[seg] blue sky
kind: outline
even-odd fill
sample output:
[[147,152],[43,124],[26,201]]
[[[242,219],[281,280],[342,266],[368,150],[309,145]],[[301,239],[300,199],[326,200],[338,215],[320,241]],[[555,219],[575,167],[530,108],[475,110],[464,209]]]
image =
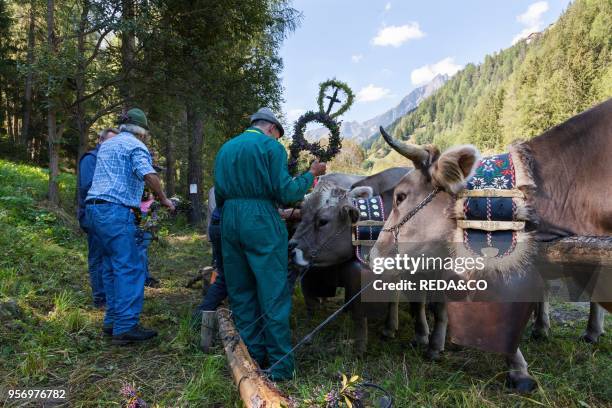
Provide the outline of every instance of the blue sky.
[[292,123],[304,110],[315,109],[319,82],[335,77],[348,83],[357,95],[357,100],[349,112],[342,116],[343,120],[366,120],[396,105],[402,97],[437,73],[453,73],[468,63],[480,63],[486,55],[508,47],[519,38],[535,31],[539,31],[555,21],[569,4],[568,0],[525,1],[521,0],[410,1],[406,0],[384,1],[380,0],[294,0],[292,6],[303,13],[302,25],[285,41],[281,52],[284,62],[283,81],[285,92],[284,112]]

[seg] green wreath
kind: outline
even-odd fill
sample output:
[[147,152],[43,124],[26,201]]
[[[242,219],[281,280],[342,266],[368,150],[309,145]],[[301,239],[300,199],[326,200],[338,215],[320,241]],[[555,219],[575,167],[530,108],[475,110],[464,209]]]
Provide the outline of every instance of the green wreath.
[[[319,93],[318,100],[319,112],[308,111],[298,119],[294,126],[294,131],[293,140],[290,149],[290,156],[288,166],[291,174],[295,175],[297,171],[299,155],[301,151],[308,151],[321,161],[326,162],[330,160],[340,152],[342,145],[342,140],[340,137],[340,123],[335,118],[346,112],[352,106],[354,99],[354,94],[347,84],[334,78],[321,83]],[[304,138],[304,134],[307,124],[313,121],[318,122],[324,126],[330,131],[330,135],[327,148],[322,147],[319,142],[310,143]],[[346,100],[335,113],[330,113],[334,103],[341,102],[338,98],[338,93],[341,89],[346,95]],[[336,88],[332,96],[327,96],[325,92],[329,87]],[[331,100],[326,111],[324,101],[326,97]]]
[[[318,102],[319,111],[327,113],[331,118],[337,117],[348,111],[352,105],[354,101],[354,95],[350,87],[344,82],[340,81],[336,79],[331,79],[319,84],[320,88],[317,102]],[[337,89],[345,92],[347,100],[336,112],[332,113],[326,111],[324,106],[325,92],[329,87],[333,87]],[[331,106],[329,106],[328,110],[331,110]]]
[[[289,168],[294,175],[298,165],[299,155],[301,151],[309,151],[322,162],[326,162],[332,159],[340,150],[342,146],[342,142],[340,136],[340,124],[330,116],[323,112],[315,112],[309,111],[300,117],[294,126],[294,130],[293,141],[289,149],[290,153]],[[309,142],[305,139],[304,134],[307,124],[313,121],[318,122],[324,126],[330,131],[330,135],[327,148],[321,146],[319,142]]]

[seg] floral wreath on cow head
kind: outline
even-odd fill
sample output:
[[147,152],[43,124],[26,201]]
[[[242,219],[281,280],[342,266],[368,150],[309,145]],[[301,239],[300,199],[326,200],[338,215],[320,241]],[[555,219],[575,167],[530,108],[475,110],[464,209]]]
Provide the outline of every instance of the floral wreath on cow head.
[[[289,169],[292,174],[297,173],[298,161],[300,152],[305,151],[309,152],[320,160],[326,162],[330,160],[338,154],[342,146],[342,140],[340,137],[340,122],[335,119],[346,112],[352,105],[354,101],[354,95],[350,87],[345,83],[336,79],[332,79],[321,83],[317,103],[318,101],[319,112],[309,111],[302,115],[294,124],[294,132],[290,149]],[[326,148],[320,145],[320,142],[309,142],[305,139],[304,135],[307,124],[311,122],[318,122],[327,128],[330,132],[329,142]],[[345,102],[336,111],[332,112],[334,104],[343,102],[339,98],[339,92],[344,93]],[[329,102],[326,109],[324,105],[326,98]],[[331,87],[331,93],[327,92]]]

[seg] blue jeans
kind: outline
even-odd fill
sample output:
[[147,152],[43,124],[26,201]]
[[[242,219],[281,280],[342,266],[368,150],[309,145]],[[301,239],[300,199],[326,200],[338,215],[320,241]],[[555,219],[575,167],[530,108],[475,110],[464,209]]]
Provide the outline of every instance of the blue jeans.
[[129,331],[138,324],[143,305],[145,272],[140,259],[136,239],[136,227],[134,223],[134,216],[130,209],[119,204],[105,203],[103,204],[87,204],[86,209],[86,227],[100,242],[103,254],[103,279],[106,296],[106,313],[104,319],[104,325],[113,327],[113,335],[118,335]]
[[91,231],[87,231],[88,253],[88,268],[90,280],[90,284],[92,289],[93,301],[94,305],[97,306],[106,302],[106,297],[104,288],[103,277],[104,260],[102,246],[95,234]]
[[208,233],[212,246],[213,263],[217,271],[217,277],[215,281],[208,290],[202,302],[198,307],[198,311],[214,311],[227,296],[227,290],[223,270],[223,262],[221,248],[221,226],[218,224],[211,224],[208,229]]
[[136,237],[137,247],[138,245],[139,256],[143,265],[145,272],[145,282],[149,278],[148,257],[148,249],[153,239],[153,234],[149,231],[137,228]]

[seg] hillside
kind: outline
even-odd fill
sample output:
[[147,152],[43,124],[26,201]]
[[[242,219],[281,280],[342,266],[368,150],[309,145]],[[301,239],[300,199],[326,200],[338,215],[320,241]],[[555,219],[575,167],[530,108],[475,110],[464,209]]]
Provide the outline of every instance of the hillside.
[[[458,143],[473,143],[485,152],[502,151],[513,140],[532,137],[586,109],[612,96],[612,3],[608,0],[576,0],[557,22],[546,30],[497,53],[485,57],[484,62],[478,65],[468,64],[433,95],[422,102],[418,107],[398,120],[389,128],[394,136],[406,140],[413,135],[412,141],[418,143],[434,143],[443,148]],[[368,151],[368,160],[374,164],[374,170],[383,164],[387,166],[403,161],[397,156],[389,155],[389,149],[379,136]]]

